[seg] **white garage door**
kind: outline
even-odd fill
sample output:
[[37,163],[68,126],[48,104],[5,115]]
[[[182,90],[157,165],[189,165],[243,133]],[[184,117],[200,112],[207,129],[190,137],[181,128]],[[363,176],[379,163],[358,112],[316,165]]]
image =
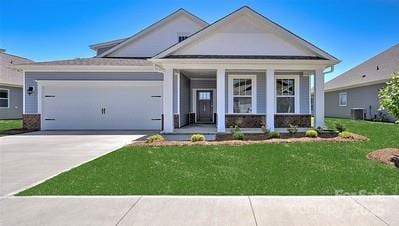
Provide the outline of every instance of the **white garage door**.
[[162,100],[162,83],[157,81],[145,82],[121,82],[84,82],[71,84],[58,82],[57,85],[47,84],[43,85],[41,89],[42,103],[41,102],[42,116],[42,129],[45,130],[161,130]]

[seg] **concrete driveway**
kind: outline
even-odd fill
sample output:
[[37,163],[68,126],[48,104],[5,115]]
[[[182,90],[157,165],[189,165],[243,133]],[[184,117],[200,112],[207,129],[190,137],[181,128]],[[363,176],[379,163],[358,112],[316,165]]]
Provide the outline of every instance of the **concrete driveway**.
[[0,196],[3,197],[14,194],[29,187],[58,174],[117,149],[131,142],[144,136],[144,132],[119,131],[43,131],[11,136],[1,137],[0,140]]

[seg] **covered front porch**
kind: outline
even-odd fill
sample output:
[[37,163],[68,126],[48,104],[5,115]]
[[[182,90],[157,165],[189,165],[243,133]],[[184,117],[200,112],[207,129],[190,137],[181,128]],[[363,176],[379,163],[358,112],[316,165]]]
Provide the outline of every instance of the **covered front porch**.
[[[253,131],[260,132],[263,125],[272,131],[285,132],[289,124],[296,125],[302,130],[313,127],[324,127],[324,67],[313,65],[267,65],[241,64],[220,65],[208,64],[175,64],[171,65],[165,65],[163,94],[164,98],[163,105],[163,133],[217,133],[230,132],[229,128],[237,125],[245,131]],[[315,85],[314,114],[314,125],[311,124],[311,102],[310,93],[312,80]]]

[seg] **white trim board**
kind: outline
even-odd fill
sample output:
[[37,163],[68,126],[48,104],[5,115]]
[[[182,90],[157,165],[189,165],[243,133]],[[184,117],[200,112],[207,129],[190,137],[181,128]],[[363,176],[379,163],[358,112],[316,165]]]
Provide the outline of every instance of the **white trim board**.
[[294,114],[292,113],[278,113],[277,110],[277,99],[276,84],[276,80],[279,79],[294,79],[295,81],[295,96],[294,94],[295,102],[295,114],[300,114],[300,75],[298,74],[290,74],[286,73],[288,74],[275,74],[274,83],[275,97],[274,95],[275,105],[275,114]]
[[0,98],[1,99],[7,99],[7,107],[0,107],[0,109],[9,109],[10,107],[10,90],[5,88],[0,88],[0,90],[8,91],[7,92],[7,98]]
[[[257,112],[257,78],[256,74],[246,74],[248,75],[242,74],[234,74],[230,73],[228,76],[228,98],[228,110],[227,114],[256,114]],[[250,113],[234,113],[233,110],[233,80],[235,79],[251,79],[252,81],[252,93],[251,98],[252,112]]]

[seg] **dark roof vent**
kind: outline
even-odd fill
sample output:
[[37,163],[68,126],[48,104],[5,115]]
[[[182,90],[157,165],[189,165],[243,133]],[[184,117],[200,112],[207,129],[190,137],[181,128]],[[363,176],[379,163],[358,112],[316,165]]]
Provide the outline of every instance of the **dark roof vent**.
[[364,74],[363,73],[362,78],[365,78],[367,76]]

